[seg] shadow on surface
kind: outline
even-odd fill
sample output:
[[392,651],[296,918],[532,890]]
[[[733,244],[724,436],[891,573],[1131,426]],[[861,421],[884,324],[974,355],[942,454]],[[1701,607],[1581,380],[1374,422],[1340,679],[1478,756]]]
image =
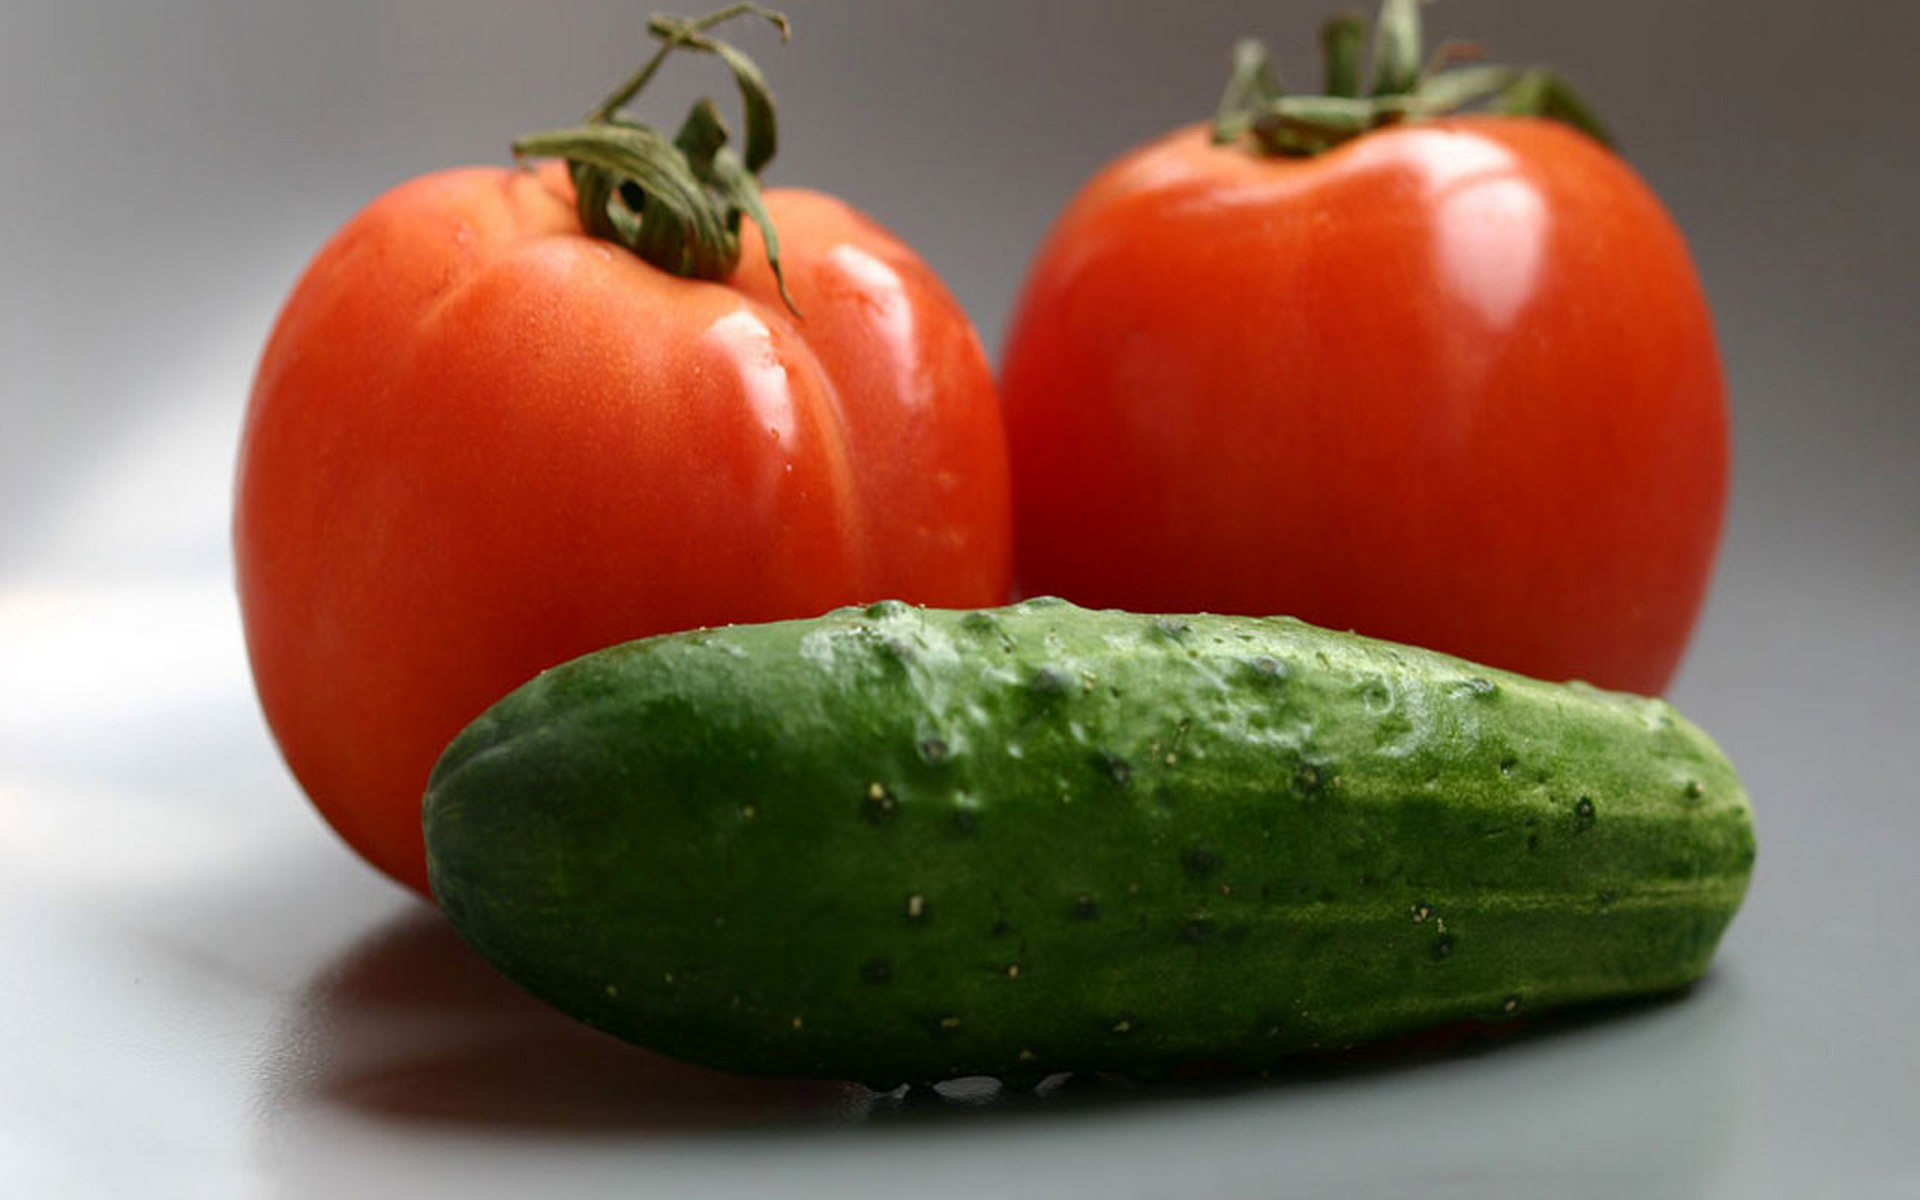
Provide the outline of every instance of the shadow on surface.
[[569,1131],[702,1131],[856,1123],[925,1127],[929,1121],[1098,1111],[1301,1088],[1431,1068],[1597,1027],[1630,1023],[1672,1006],[1679,996],[1591,1008],[1490,1028],[1453,1028],[1295,1062],[1261,1076],[1194,1068],[1151,1084],[1102,1075],[1054,1076],[1032,1090],[1014,1090],[980,1077],[877,1094],[858,1084],[750,1079],[687,1065],[625,1044],[565,1017],[516,989],[463,944],[437,912],[422,906],[397,915],[308,983],[268,1070],[277,1103],[333,1107],[380,1118],[464,1126]]

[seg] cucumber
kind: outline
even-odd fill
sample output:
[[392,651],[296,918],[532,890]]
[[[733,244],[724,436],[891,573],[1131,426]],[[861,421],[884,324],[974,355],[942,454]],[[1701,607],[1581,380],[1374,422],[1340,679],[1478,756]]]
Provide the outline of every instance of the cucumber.
[[1018,1082],[1075,1069],[1154,1075],[1191,1060],[1260,1069],[1293,1054],[1463,1021],[1501,1021],[1563,1005],[1673,990],[1699,977],[1745,892],[1755,852],[1749,803],[1734,770],[1706,736],[1662,701],[1532,680],[1438,654],[1278,619],[1137,615],[1037,599],[996,611],[927,611],[889,602],[809,620],[671,634],[604,650],[545,673],[478,718],[448,749],[433,774],[423,810],[432,890],[458,932],[510,979],[572,1016],[654,1051],[733,1072],[893,1083],[987,1074]]

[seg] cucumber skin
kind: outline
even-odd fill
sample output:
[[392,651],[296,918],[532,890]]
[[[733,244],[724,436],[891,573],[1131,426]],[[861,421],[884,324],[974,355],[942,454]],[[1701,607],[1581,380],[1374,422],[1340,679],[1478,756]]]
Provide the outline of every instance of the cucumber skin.
[[669,634],[596,653],[545,673],[479,717],[447,750],[430,782],[423,811],[433,891],[458,932],[505,975],[574,1018],[661,1053],[738,1073],[894,1083],[986,1074],[1021,1083],[1067,1069],[1157,1074],[1192,1059],[1256,1070],[1304,1050],[1338,1048],[1396,1033],[1674,989],[1699,977],[1745,892],[1755,852],[1750,807],[1734,770],[1706,736],[1661,701],[1536,681],[1426,651],[1318,629],[1287,618],[1151,617],[1038,600],[985,612],[931,611],[890,602],[810,620]]

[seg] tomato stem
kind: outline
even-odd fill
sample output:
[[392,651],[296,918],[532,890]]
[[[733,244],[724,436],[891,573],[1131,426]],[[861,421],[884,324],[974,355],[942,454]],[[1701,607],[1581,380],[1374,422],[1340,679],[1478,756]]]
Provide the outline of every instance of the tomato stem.
[[1214,142],[1229,145],[1251,135],[1254,149],[1269,156],[1304,156],[1322,153],[1377,128],[1412,120],[1432,119],[1479,106],[1502,114],[1545,117],[1573,126],[1609,146],[1613,138],[1585,100],[1559,75],[1541,66],[1524,69],[1480,63],[1478,45],[1448,41],[1423,65],[1421,0],[1383,0],[1373,28],[1372,73],[1368,94],[1361,94],[1361,58],[1369,30],[1367,18],[1356,13],[1336,16],[1321,25],[1320,41],[1325,73],[1325,94],[1287,94],[1269,65],[1269,52],[1259,40],[1245,39],[1235,45],[1232,70],[1213,123]]
[[[791,34],[787,16],[755,3],[736,3],[698,18],[654,15],[647,30],[660,44],[652,56],[575,126],[521,136],[512,144],[516,158],[556,157],[566,160],[576,191],[576,206],[584,229],[590,234],[619,244],[660,269],[691,278],[725,279],[738,267],[742,218],[758,224],[782,298],[793,309],[780,263],[778,237],[759,192],[758,173],[773,159],[777,145],[777,121],[771,92],[756,64],[731,44],[707,35],[712,28],[741,16],[757,16],[775,26],[784,42]],[[729,147],[731,134],[710,99],[696,101],[673,140],[624,111],[676,50],[712,54],[729,69],[740,93],[746,129],[741,153]]]
[[650,81],[659,68],[675,49],[690,44],[699,34],[737,17],[752,14],[767,20],[779,30],[783,42],[791,38],[791,26],[787,16],[754,3],[747,2],[734,4],[697,19],[674,18],[656,15],[651,22],[661,24],[671,31],[656,51],[639,70],[584,118],[589,122],[606,120],[632,100]]

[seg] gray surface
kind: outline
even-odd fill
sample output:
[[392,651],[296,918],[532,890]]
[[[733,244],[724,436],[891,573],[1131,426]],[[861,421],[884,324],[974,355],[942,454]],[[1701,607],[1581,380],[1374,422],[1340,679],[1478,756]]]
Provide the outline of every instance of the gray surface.
[[[1862,1],[1766,10],[1724,2],[1561,5],[1449,2],[1431,18],[1514,56],[1554,60],[1587,86],[1688,232],[1715,305],[1736,408],[1737,484],[1721,571],[1675,697],[1741,764],[1761,813],[1757,884],[1706,986],[1685,999],[1466,1054],[1242,1087],[1077,1088],[1013,1102],[972,1096],[905,1106],[842,1089],[749,1084],[680,1068],[566,1025],[493,979],[428,912],[353,860],[310,814],[277,761],[251,700],[229,581],[224,528],[233,445],[253,358],[284,288],[325,233],[384,185],[437,164],[498,160],[508,134],[571,117],[626,68],[641,41],[628,3],[279,3],[14,0],[0,9],[0,252],[0,948],[0,1191],[10,1196],[583,1195],[1242,1195],[1920,1197],[1920,1043],[1910,1015],[1920,964],[1908,918],[1920,838],[1913,679],[1920,676],[1920,340],[1913,336],[1920,173],[1896,81],[1919,26],[1911,10]],[[1318,6],[1224,1],[993,3],[797,4],[797,43],[763,55],[786,104],[788,147],[774,178],[836,189],[910,237],[945,275],[994,343],[1030,250],[1076,181],[1117,150],[1208,109],[1230,38],[1308,29]]]

